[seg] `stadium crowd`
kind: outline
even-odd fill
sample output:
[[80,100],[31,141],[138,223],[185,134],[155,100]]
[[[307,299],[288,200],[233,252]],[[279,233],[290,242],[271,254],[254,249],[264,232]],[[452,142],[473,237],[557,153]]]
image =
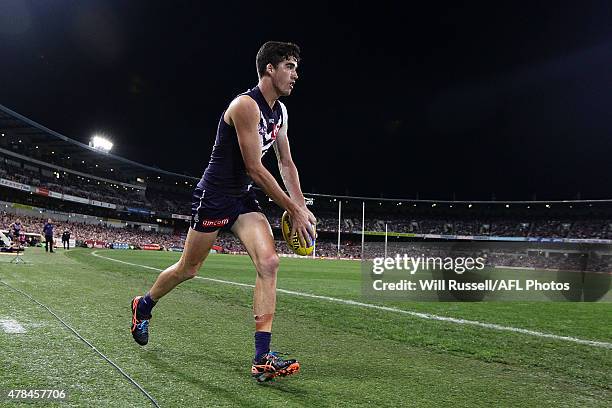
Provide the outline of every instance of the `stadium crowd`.
[[[164,248],[182,248],[184,243],[184,235],[162,233],[154,231],[147,231],[126,227],[124,228],[114,227],[102,224],[88,224],[76,222],[53,222],[54,226],[54,235],[57,241],[64,231],[70,231],[71,238],[75,239],[77,243],[82,244],[89,242],[99,242],[106,246],[115,243],[124,243],[136,247],[141,247],[145,245],[157,244]],[[30,233],[41,234],[46,220],[42,218],[26,216],[17,216],[12,214],[4,213],[2,216],[0,226],[2,230],[8,230],[9,226],[19,218],[23,226],[23,232]]]
[[[161,249],[182,248],[184,244],[185,232],[172,234],[129,228],[114,227],[101,224],[95,225],[69,221],[54,223],[54,231],[57,241],[64,231],[69,231],[78,244],[85,246],[90,242],[107,247],[117,243],[127,244],[135,248],[141,248],[146,245],[159,245]],[[584,270],[612,271],[612,256],[592,256],[587,260],[584,254],[564,254],[556,253],[549,256],[532,251],[528,253],[524,252],[488,252],[470,255],[486,257],[488,265],[559,269]],[[388,243],[388,255],[399,254],[449,257],[449,250],[437,250],[405,242]],[[0,220],[0,229],[7,230],[19,217],[26,233],[41,233],[47,219],[3,213]],[[221,232],[216,243],[224,253],[246,253],[246,249],[231,233]],[[355,242],[343,240],[340,247],[340,258],[361,259],[361,245]],[[318,240],[315,255],[321,257],[335,258],[338,254],[337,242]],[[385,255],[383,242],[367,242],[365,246],[366,258],[382,257]],[[279,254],[292,254],[284,240],[278,240],[274,243]]]
[[[53,220],[55,237],[59,237],[66,230],[70,231],[71,235],[78,243],[97,242],[109,246],[114,243],[124,243],[136,247],[141,247],[145,245],[157,244],[164,248],[180,248],[184,247],[185,232],[169,234],[152,231],[145,231],[128,227],[122,228],[110,226],[103,224],[88,224],[76,222],[55,222]],[[9,226],[19,218],[24,228],[23,232],[41,234],[46,220],[42,218],[26,216],[18,216],[3,212],[0,223],[0,229],[8,230]],[[215,244],[223,248],[223,252],[232,253],[246,253],[244,246],[231,233],[221,232]],[[337,257],[337,245],[333,242],[317,242],[316,256]],[[352,245],[349,241],[341,246],[341,257],[360,258],[360,247]],[[292,254],[283,240],[278,240],[275,243],[278,253]]]
[[[366,219],[365,226],[365,231],[384,232],[386,222],[388,233],[440,234],[472,236],[529,237],[564,238],[583,238],[612,239],[612,220],[601,219],[581,220],[541,220],[499,219],[487,221],[482,220],[418,219],[405,220],[396,218],[387,220],[373,219]],[[354,218],[344,218],[341,223],[341,233],[361,232],[361,220]],[[338,228],[338,219],[322,217],[318,219],[318,231],[337,232]],[[269,220],[274,227],[280,228],[280,217],[274,217]]]
[[53,171],[48,170],[36,171],[23,167],[11,166],[0,160],[0,177],[20,183],[48,189],[59,193],[72,195],[85,198],[122,205],[141,206],[150,204],[144,198],[144,194],[133,188],[129,188],[118,184],[101,181],[65,172]]
[[24,184],[47,189],[51,191],[123,206],[148,209],[158,212],[172,212],[176,213],[185,212],[184,207],[178,201],[164,197],[160,197],[156,194],[147,195],[145,190],[123,185],[121,181],[107,182],[68,172],[35,167],[9,159],[5,159],[0,156],[0,177],[9,180]]

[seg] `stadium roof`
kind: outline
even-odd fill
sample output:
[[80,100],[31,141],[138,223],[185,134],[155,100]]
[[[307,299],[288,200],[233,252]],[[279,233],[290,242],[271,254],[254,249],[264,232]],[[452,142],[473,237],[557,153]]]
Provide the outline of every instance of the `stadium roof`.
[[15,137],[24,142],[24,148],[34,150],[36,145],[41,149],[45,149],[49,151],[58,152],[58,160],[62,160],[68,157],[77,162],[93,163],[98,164],[101,168],[112,169],[115,175],[120,174],[125,177],[131,178],[164,175],[183,179],[198,180],[194,177],[168,171],[155,167],[136,162],[126,158],[110,153],[105,153],[50,129],[0,104],[0,131],[8,137]]

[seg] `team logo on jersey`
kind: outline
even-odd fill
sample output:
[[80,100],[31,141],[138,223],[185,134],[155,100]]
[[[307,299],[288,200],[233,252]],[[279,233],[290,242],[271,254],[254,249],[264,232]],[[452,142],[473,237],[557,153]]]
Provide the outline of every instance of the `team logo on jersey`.
[[282,125],[282,117],[277,121],[280,123],[276,123],[276,119],[272,118],[266,119],[262,111],[260,122],[258,126],[258,132],[261,137],[262,157],[267,151],[276,139],[279,131]]
[[261,137],[265,140],[267,135],[267,126],[265,125],[265,121],[263,121],[263,115],[262,118],[262,122],[261,120],[258,126],[258,132]]

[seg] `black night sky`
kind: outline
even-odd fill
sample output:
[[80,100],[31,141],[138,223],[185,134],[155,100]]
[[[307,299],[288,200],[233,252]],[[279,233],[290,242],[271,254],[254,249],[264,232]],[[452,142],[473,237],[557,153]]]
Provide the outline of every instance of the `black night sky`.
[[[115,153],[143,163],[199,177],[208,160],[220,114],[234,96],[256,84],[255,53],[266,40],[295,41],[302,49],[301,76],[291,97],[285,99],[291,117],[289,135],[305,192],[412,198],[461,199],[533,199],[565,199],[612,198],[612,26],[612,7],[607,1],[585,2],[428,2],[424,4],[373,2],[320,5],[310,2],[218,2],[174,1],[170,2],[90,0],[0,1],[0,103],[64,135],[87,143],[93,132],[104,132],[115,142]],[[276,165],[272,153],[265,160],[269,169]]]

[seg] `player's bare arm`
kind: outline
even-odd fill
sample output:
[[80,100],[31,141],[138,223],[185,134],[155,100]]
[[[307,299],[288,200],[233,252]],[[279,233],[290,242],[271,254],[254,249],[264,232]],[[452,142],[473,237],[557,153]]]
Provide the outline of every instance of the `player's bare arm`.
[[281,207],[287,210],[292,220],[292,228],[296,231],[303,242],[310,242],[314,235],[310,219],[312,215],[304,206],[299,205],[286,194],[281,188],[274,177],[261,162],[261,148],[257,128],[260,118],[260,113],[256,102],[247,96],[241,96],[232,102],[225,114],[225,121],[235,127],[241,152],[245,165],[246,171],[254,182],[263,189],[266,194]]

